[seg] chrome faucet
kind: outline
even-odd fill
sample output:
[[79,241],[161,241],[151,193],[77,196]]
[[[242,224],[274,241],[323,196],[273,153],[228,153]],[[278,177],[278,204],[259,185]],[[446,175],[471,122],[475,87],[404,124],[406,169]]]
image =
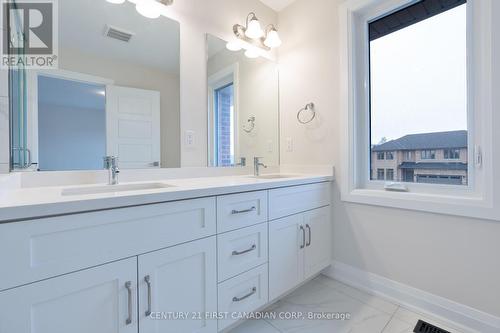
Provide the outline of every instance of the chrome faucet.
[[246,157],[241,157],[240,159],[240,163],[237,163],[233,165],[236,166],[246,167]]
[[260,162],[261,157],[254,157],[254,176],[258,177],[259,175],[260,177],[260,168],[261,166],[265,168],[269,167],[263,163]]
[[104,168],[108,170],[108,184],[111,185],[117,185],[118,183],[118,175],[120,171],[117,164],[118,158],[114,156],[107,156],[105,157],[104,158]]

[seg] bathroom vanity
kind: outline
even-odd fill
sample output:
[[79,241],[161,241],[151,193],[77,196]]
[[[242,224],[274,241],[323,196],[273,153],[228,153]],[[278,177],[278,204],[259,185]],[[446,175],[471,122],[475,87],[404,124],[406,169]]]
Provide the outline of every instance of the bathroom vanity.
[[[3,264],[0,279],[0,333],[36,333],[185,332],[218,332],[234,326],[243,313],[262,309],[327,267],[331,261],[331,245],[330,192],[332,176],[297,176],[286,178],[274,177],[254,179],[250,176],[226,177],[165,181],[168,187],[122,193],[81,194],[73,191],[62,195],[64,188],[47,188],[44,192],[58,191],[61,200],[1,209],[0,240],[0,260]],[[31,216],[35,210],[40,216]]]

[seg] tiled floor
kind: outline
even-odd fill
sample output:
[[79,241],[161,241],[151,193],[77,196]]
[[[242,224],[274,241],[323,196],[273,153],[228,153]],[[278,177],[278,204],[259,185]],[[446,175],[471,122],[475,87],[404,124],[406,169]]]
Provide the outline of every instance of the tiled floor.
[[417,321],[421,319],[454,333],[462,333],[435,319],[412,312],[398,305],[387,301],[323,276],[319,276],[282,300],[274,304],[265,311],[276,313],[300,313],[306,315],[310,313],[335,313],[350,314],[350,320],[311,320],[307,319],[285,320],[276,319],[268,320],[250,320],[231,331],[231,333],[277,333],[281,332],[294,333],[412,333]]

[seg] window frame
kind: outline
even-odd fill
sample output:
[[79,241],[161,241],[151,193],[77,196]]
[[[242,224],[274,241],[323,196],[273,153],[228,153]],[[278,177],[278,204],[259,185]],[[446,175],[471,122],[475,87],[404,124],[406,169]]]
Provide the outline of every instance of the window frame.
[[493,42],[492,38],[493,22],[492,0],[467,0],[467,32],[468,122],[468,185],[454,185],[402,183],[402,188],[408,191],[385,191],[386,182],[370,180],[369,111],[369,49],[368,26],[369,22],[412,4],[414,0],[348,0],[340,5],[340,72],[340,110],[342,110],[342,160],[341,197],[343,201],[415,210],[420,210],[455,215],[500,219],[500,207],[493,206],[494,189],[493,180],[493,163],[500,164],[500,160],[493,155],[493,143],[494,137],[493,126]]
[[[455,160],[460,160],[461,156],[461,148],[447,148],[443,149],[443,159],[448,160],[452,160],[457,161]],[[455,153],[458,152],[458,156],[456,157],[450,157],[450,152],[452,152],[451,156],[455,156]],[[448,154],[448,158],[447,156]]]
[[420,159],[423,160],[436,160],[436,150],[432,149],[424,149],[420,151]]

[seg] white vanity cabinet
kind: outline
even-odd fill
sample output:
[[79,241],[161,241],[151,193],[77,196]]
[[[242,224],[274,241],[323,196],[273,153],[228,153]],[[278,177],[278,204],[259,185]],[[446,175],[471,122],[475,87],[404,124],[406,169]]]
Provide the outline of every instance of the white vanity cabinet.
[[[138,260],[139,292],[139,332],[144,333],[162,333],[166,332],[205,333],[215,332],[217,327],[217,320],[204,320],[204,313],[213,313],[217,312],[216,267],[216,242],[215,237],[208,238],[139,256]],[[180,318],[179,314],[187,314],[187,318]],[[167,314],[172,317],[164,316]]]
[[168,332],[191,333],[213,333],[230,330],[237,323],[240,314],[259,310],[330,265],[331,247],[330,182],[318,183],[123,208],[50,217],[0,224],[0,261],[4,263],[0,277],[0,333],[159,333]]
[[135,257],[113,263],[69,274],[21,287],[5,291],[0,293],[0,333],[137,333],[137,262]]
[[271,301],[275,300],[330,265],[331,261],[331,230],[330,205],[272,221],[269,225],[269,296]]

